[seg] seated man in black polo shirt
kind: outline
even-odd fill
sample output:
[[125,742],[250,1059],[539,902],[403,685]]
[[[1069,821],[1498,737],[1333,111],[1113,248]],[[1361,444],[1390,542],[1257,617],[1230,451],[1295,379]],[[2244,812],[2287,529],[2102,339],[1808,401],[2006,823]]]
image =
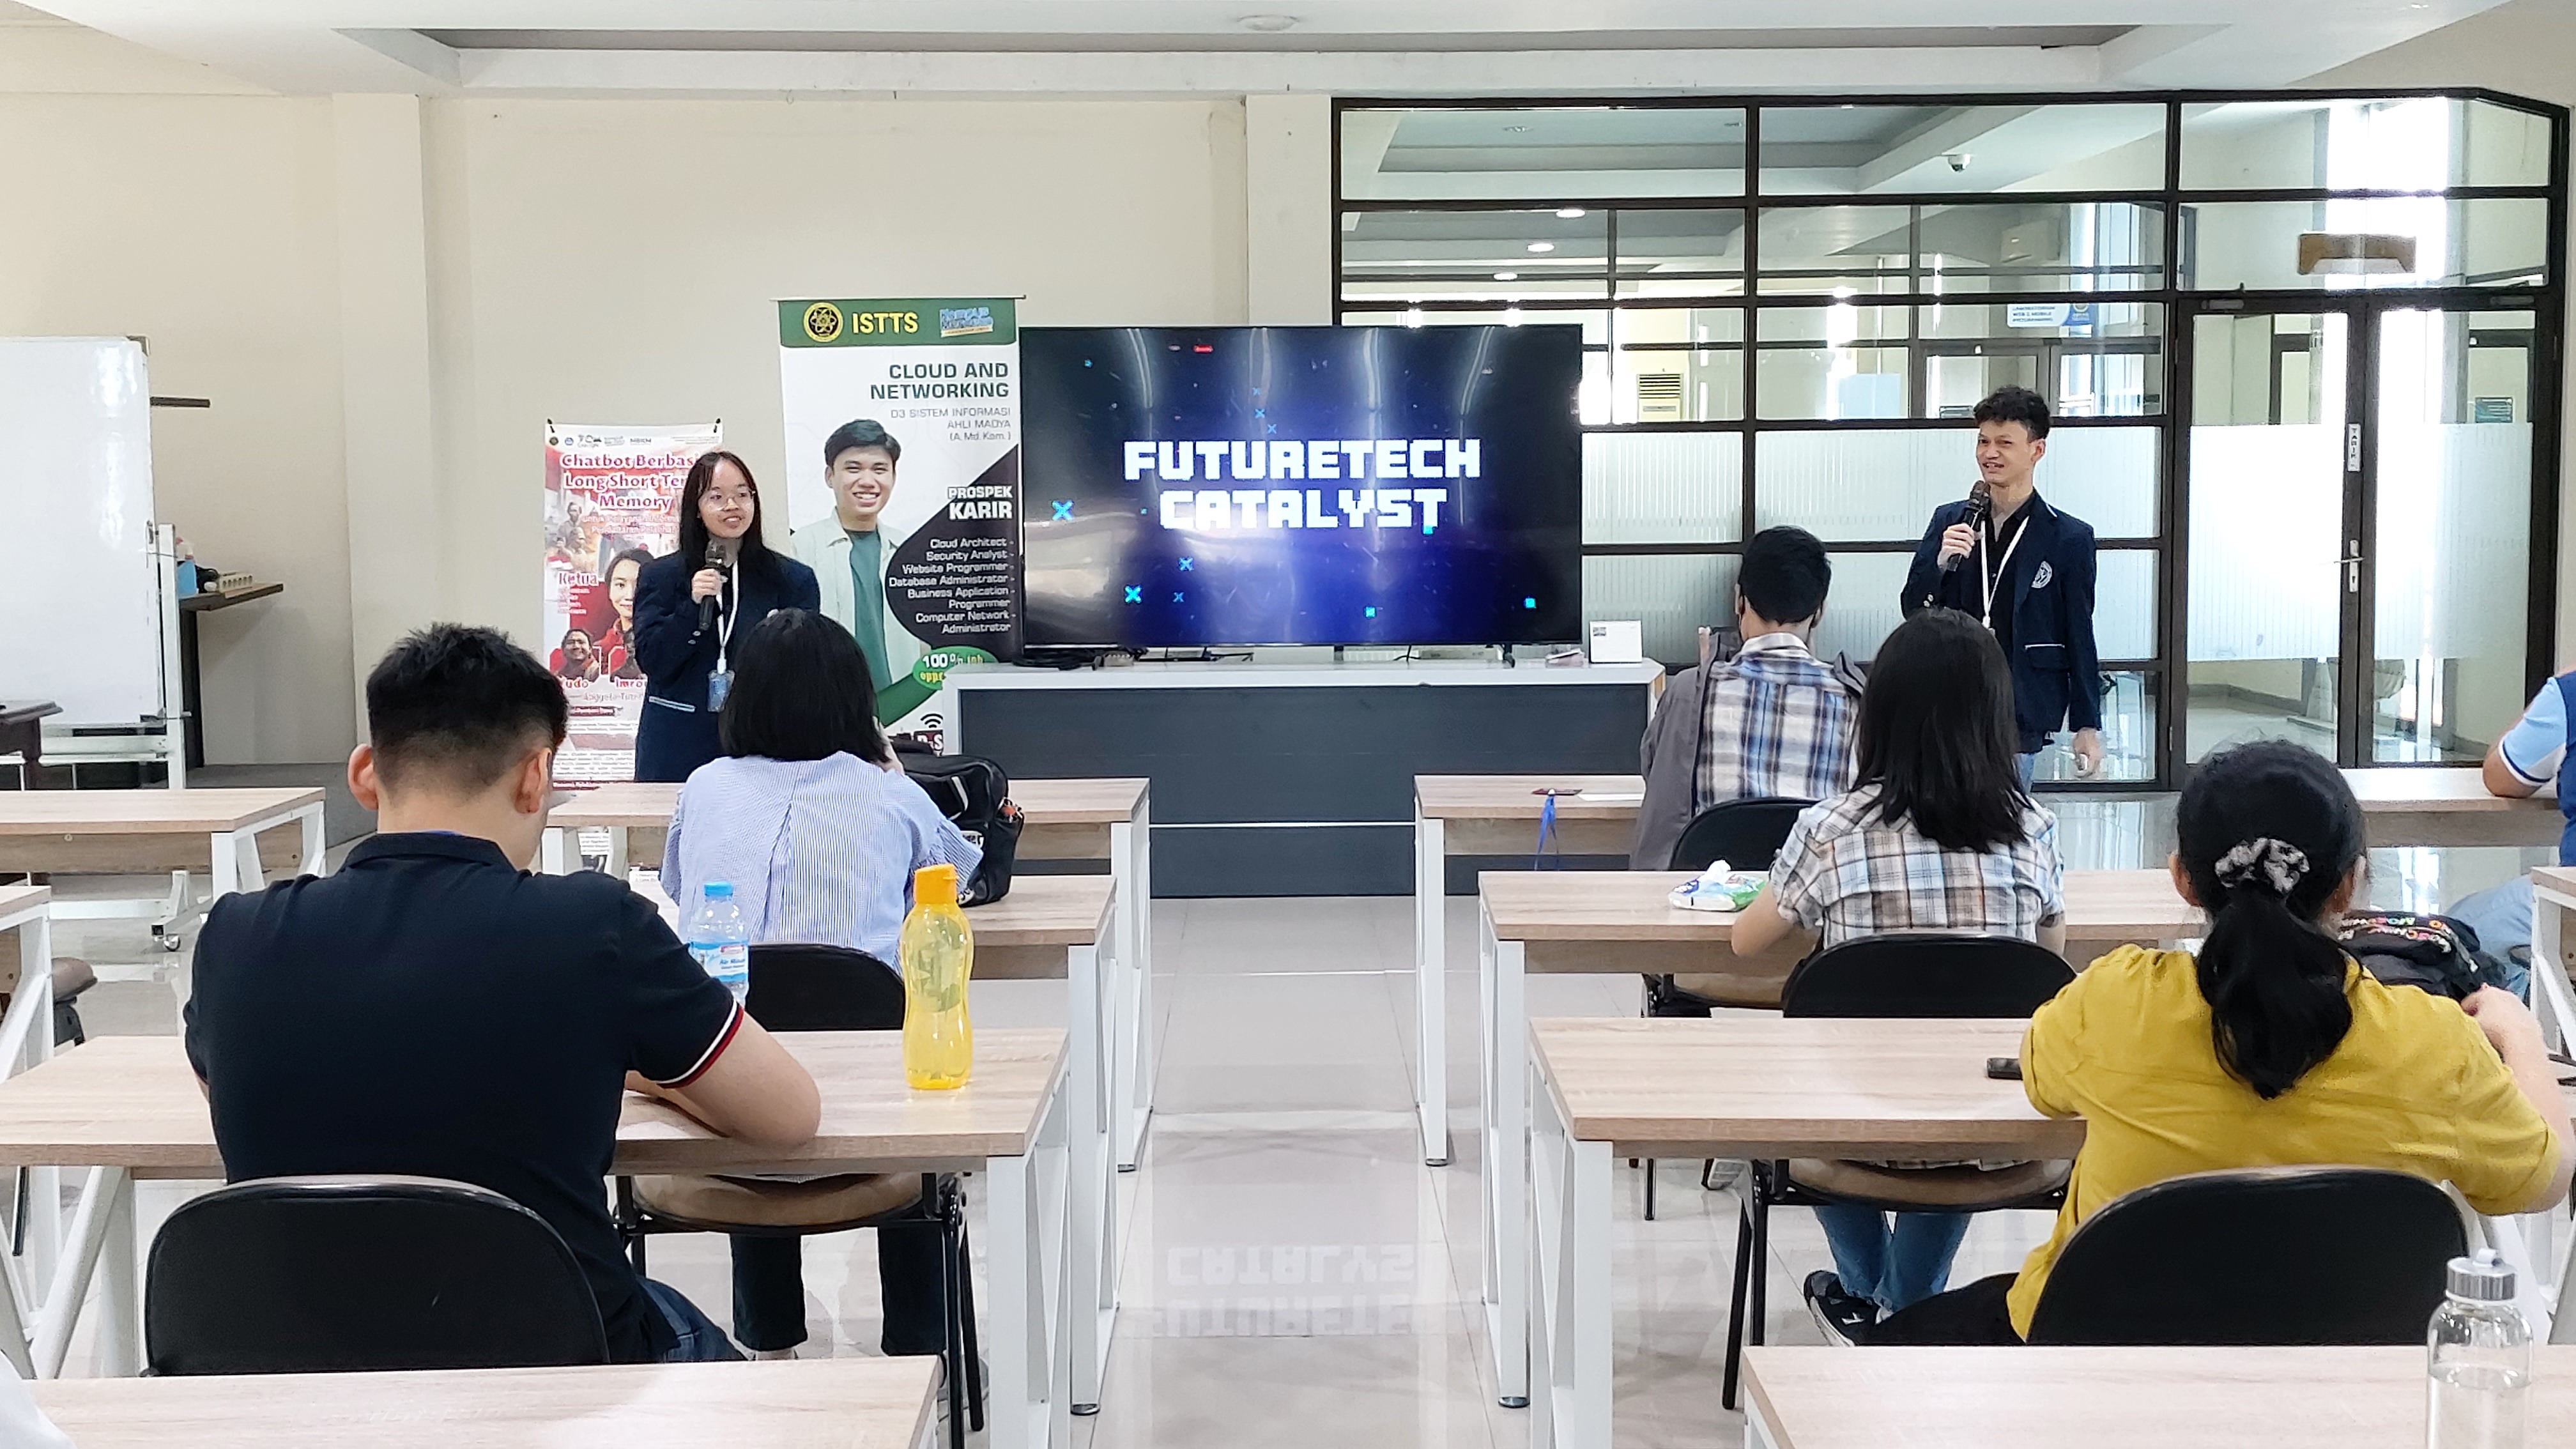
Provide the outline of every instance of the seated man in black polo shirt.
[[809,1142],[819,1124],[819,1094],[808,1073],[701,969],[648,902],[597,872],[560,877],[526,873],[545,826],[554,753],[566,734],[563,690],[538,661],[494,631],[439,624],[401,640],[366,681],[370,741],[352,753],[348,777],[359,802],[378,811],[380,832],[354,849],[339,873],[225,898],[209,911],[196,948],[186,1047],[209,1096],[216,1139],[232,1180],[299,1174],[398,1173],[463,1180],[503,1193],[549,1221],[584,1267],[616,1362],[739,1358],[728,1338],[680,1293],[640,1278],[620,1251],[604,1192],[624,1090],[652,1090],[726,1136],[781,1149]]

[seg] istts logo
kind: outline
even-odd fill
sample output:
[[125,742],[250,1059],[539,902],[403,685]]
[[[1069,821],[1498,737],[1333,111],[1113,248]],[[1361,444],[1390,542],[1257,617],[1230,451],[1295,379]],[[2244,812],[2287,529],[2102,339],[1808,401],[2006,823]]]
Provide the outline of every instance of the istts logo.
[[803,326],[809,338],[817,342],[830,342],[840,335],[843,325],[841,310],[832,302],[815,302],[807,308],[803,316]]

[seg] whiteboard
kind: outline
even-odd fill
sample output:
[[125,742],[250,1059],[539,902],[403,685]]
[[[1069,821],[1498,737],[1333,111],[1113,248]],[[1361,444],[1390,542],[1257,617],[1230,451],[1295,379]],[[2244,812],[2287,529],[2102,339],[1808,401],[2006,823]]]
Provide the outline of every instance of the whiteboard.
[[150,463],[149,396],[142,348],[124,338],[0,338],[0,519],[6,519],[0,565],[0,698],[53,700],[63,708],[58,724],[129,724],[162,712],[161,601],[149,535],[154,506]]

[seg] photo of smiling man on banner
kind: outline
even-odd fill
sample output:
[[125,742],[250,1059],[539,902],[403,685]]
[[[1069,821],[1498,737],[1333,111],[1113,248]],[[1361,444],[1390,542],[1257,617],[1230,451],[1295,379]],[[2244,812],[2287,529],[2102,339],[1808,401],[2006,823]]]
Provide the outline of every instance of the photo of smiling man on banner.
[[822,612],[851,631],[871,664],[875,686],[881,693],[909,674],[923,652],[921,644],[895,617],[888,606],[885,584],[888,562],[904,538],[884,516],[896,489],[902,446],[878,421],[861,417],[842,424],[831,433],[823,447],[823,476],[833,498],[834,516],[796,528],[791,539],[796,556],[815,571],[821,588]]

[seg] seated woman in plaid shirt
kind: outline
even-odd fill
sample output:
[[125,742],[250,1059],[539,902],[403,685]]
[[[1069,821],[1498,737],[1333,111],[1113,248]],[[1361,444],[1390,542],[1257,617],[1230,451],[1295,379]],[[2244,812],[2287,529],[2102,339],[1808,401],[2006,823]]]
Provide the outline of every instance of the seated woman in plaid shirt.
[[[1857,785],[1805,811],[1782,847],[1767,883],[1733,927],[1734,950],[1750,956],[1799,934],[1813,934],[1824,948],[1873,933],[1936,932],[2011,936],[2063,951],[2062,870],[2054,817],[2024,794],[2016,774],[2012,684],[2004,655],[1992,634],[1963,612],[1935,608],[1918,613],[1887,637],[1870,671],[1857,718]],[[1968,1216],[1954,1213],[1898,1213],[1846,1205],[1818,1209],[1839,1273],[1813,1275],[1806,1288],[1820,1321],[1840,1337],[1943,1289]]]

